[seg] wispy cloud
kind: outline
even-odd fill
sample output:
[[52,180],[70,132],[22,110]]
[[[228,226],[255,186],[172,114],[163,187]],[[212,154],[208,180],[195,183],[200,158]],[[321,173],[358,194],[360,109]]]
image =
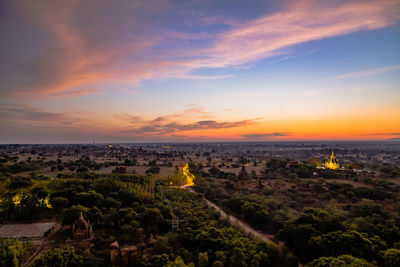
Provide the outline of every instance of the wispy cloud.
[[[150,135],[159,136],[186,135],[186,133],[180,133],[183,132],[203,130],[218,129],[241,127],[257,123],[262,118],[258,118],[234,121],[218,121],[211,118],[211,113],[205,110],[205,108],[194,105],[187,105],[187,109],[181,112],[170,114],[171,115],[160,116],[153,119],[144,119],[139,116],[134,116],[127,114],[114,114],[113,117],[121,120],[128,121],[131,125],[120,132],[123,133],[127,133],[135,135]],[[209,118],[211,119],[201,119],[205,117]]]
[[290,134],[292,133],[284,132],[274,132],[270,133],[254,134],[246,134],[241,136],[243,137],[250,140],[260,140],[269,139],[277,137],[284,137],[292,135]]
[[177,120],[181,120],[186,118],[190,119],[195,118],[208,118],[211,114],[211,112],[206,111],[204,107],[200,107],[195,105],[188,105],[186,109],[181,112],[171,114],[157,117],[153,119],[149,120],[137,115],[132,115],[124,113],[112,114],[112,118],[119,120],[124,121],[136,126],[142,126],[140,125],[148,126],[157,125],[161,123],[165,124],[173,122]]
[[300,1],[293,5],[289,6],[285,9],[273,14],[268,14],[252,21],[246,22],[226,32],[221,33],[214,47],[209,50],[209,54],[213,57],[206,62],[211,66],[218,67],[223,67],[241,64],[280,54],[282,49],[294,45],[302,43],[360,31],[378,29],[394,24],[400,17],[399,13],[400,5],[398,1],[390,1],[383,1],[344,2],[338,5],[337,3],[320,1]]
[[382,135],[384,136],[387,135],[385,136],[390,135],[388,136],[393,135],[400,135],[400,132],[397,132],[393,133],[374,133],[369,135]]
[[359,92],[370,91],[380,89],[383,87],[382,84],[378,86],[370,86],[360,87],[352,88],[351,91]]
[[[397,22],[400,17],[400,3],[396,0],[343,2],[317,1],[299,1],[295,4],[288,5],[277,12],[264,14],[253,20],[226,18],[210,15],[209,19],[200,12],[192,12],[189,17],[180,18],[180,13],[173,12],[181,5],[170,1],[119,1],[118,3],[100,0],[93,4],[78,0],[67,4],[54,1],[42,1],[29,3],[12,1],[1,7],[11,11],[0,18],[3,25],[14,25],[13,29],[2,27],[2,35],[10,36],[9,41],[1,46],[3,56],[0,59],[0,88],[4,97],[56,97],[61,98],[98,93],[104,84],[128,84],[135,87],[147,79],[167,79],[172,78],[208,80],[229,78],[231,74],[217,75],[196,75],[196,70],[204,68],[226,68],[231,69],[247,66],[253,62],[276,55],[292,56],[284,50],[297,44],[362,31],[372,30],[387,27]],[[193,29],[180,32],[166,28],[165,20],[179,22],[183,18],[193,23]],[[359,73],[345,74],[338,78],[380,73],[397,67],[393,66]],[[223,30],[206,32],[208,26],[225,24]],[[195,1],[189,3],[191,10],[196,10]],[[89,22],[87,15],[89,9],[91,14]],[[30,49],[20,44],[29,44]],[[206,28],[198,29],[201,24]]]
[[231,112],[239,109],[233,108],[222,108],[224,109],[220,109],[220,111],[227,112]]
[[144,122],[144,126],[123,131],[125,133],[130,133],[136,135],[140,135],[144,134],[151,135],[162,135],[171,134],[179,132],[193,131],[202,130],[217,129],[232,128],[244,126],[254,124],[256,120],[254,119],[248,119],[250,120],[234,121],[228,121],[220,122],[213,120],[207,120],[199,121],[192,123],[186,123],[186,124],[178,122],[161,123],[155,120],[148,121]]
[[[198,75],[182,74],[184,75],[171,74],[171,78],[182,79],[186,79],[203,80],[213,80],[224,79],[229,78],[234,76],[229,74],[225,75],[211,76]],[[168,77],[163,77],[166,78]]]
[[17,122],[30,123],[28,122],[37,123],[42,123],[48,125],[60,125],[58,124],[70,125],[80,121],[80,118],[73,118],[63,113],[49,112],[44,111],[38,108],[31,107],[27,106],[21,106],[16,107],[6,106],[0,107],[0,122]]
[[62,113],[57,113],[41,111],[40,109],[29,107],[0,107],[0,117],[5,118],[13,119],[17,118],[19,119],[36,121],[49,120],[56,120],[63,119],[65,115]]
[[56,91],[43,94],[40,94],[36,96],[32,96],[38,99],[43,99],[62,98],[74,98],[83,97],[87,95],[96,94],[100,94],[104,92],[103,90],[96,88],[71,88],[73,89],[66,90]]
[[342,79],[355,78],[371,76],[387,72],[395,70],[400,69],[400,65],[394,65],[392,66],[388,66],[379,68],[363,70],[364,71],[353,72],[340,75],[335,77],[335,79],[339,80]]
[[400,132],[391,132],[387,133],[374,133],[369,135],[372,136],[378,136],[386,139],[387,140],[396,141],[400,141]]

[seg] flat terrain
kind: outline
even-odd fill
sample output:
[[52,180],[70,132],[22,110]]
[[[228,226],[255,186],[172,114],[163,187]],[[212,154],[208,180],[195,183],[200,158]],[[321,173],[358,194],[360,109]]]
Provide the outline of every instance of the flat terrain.
[[46,222],[44,223],[19,224],[7,224],[0,226],[0,238],[39,238],[43,237],[46,232],[51,229],[55,226],[56,222]]

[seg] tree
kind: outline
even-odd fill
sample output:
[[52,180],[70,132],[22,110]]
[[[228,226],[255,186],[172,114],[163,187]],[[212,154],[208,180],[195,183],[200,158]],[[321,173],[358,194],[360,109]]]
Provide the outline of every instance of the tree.
[[286,166],[287,162],[287,161],[277,158],[271,158],[266,164],[267,169],[271,170],[275,170],[279,168],[284,168]]
[[57,165],[57,169],[60,171],[64,170],[64,166],[62,165]]
[[135,159],[125,159],[124,164],[126,166],[135,166],[137,164],[137,160]]
[[307,178],[312,176],[313,170],[313,169],[305,167],[307,166],[302,165],[300,166],[299,167],[295,169],[295,173],[296,173],[298,177],[303,178]]
[[167,254],[158,254],[154,255],[153,253],[149,253],[153,256],[150,257],[150,261],[153,265],[154,266],[165,266],[170,263],[169,259],[169,255]]
[[158,174],[160,171],[160,167],[156,166],[152,166],[146,170],[145,173],[148,174]]
[[87,207],[98,206],[104,199],[103,195],[93,190],[88,191],[90,192],[83,192],[76,194],[75,199],[75,203]]
[[69,200],[67,198],[63,197],[56,197],[50,201],[51,204],[53,208],[56,212],[60,213],[62,210],[63,209],[67,207],[69,203]]
[[224,267],[224,265],[221,261],[217,260],[213,262],[212,267]]
[[251,267],[259,267],[261,262],[261,256],[257,254],[255,255],[254,255],[251,261]]
[[194,267],[194,265],[195,264],[191,263],[187,265],[184,262],[182,258],[178,256],[173,262],[170,262],[170,261],[164,266],[169,267]]
[[143,212],[141,218],[142,224],[151,232],[158,232],[158,225],[162,223],[164,220],[164,219],[161,212],[158,208],[146,208]]
[[226,260],[226,256],[224,252],[225,251],[217,251],[216,250],[215,255],[216,260],[222,262],[223,266],[225,264]]
[[374,267],[375,265],[366,261],[362,259],[356,258],[352,256],[348,255],[342,255],[338,257],[321,257],[317,259],[314,260],[306,265],[306,267]]
[[205,253],[199,253],[198,256],[198,266],[201,267],[207,267],[208,265],[208,261],[209,261],[207,252],[203,252]]
[[35,261],[32,265],[32,267],[40,267],[44,266],[49,267],[72,267],[83,266],[83,257],[80,255],[76,254],[75,249],[69,246],[63,249],[57,249],[57,248],[50,251]]
[[279,234],[280,238],[286,242],[289,248],[291,248],[293,252],[297,255],[307,255],[307,250],[306,246],[311,236],[315,235],[317,233],[315,229],[312,225],[308,224],[291,224],[286,228],[282,230]]
[[[262,251],[257,254],[256,262],[257,261],[259,261],[259,266],[267,266],[271,265],[271,262],[268,256],[265,252]],[[294,265],[297,266],[298,261],[296,260]],[[287,264],[287,266],[293,266],[288,264]],[[253,265],[253,262],[252,263]]]
[[79,215],[81,211],[84,215],[85,214],[87,213],[89,209],[86,207],[80,205],[76,205],[69,208],[64,211],[62,219],[62,225],[72,225],[74,222],[79,216]]
[[22,242],[18,240],[4,239],[0,241],[0,266],[10,267],[14,267],[21,266],[24,261],[33,253],[35,249],[35,245],[30,242]]
[[336,256],[348,254],[360,258],[364,258],[368,260],[372,260],[376,258],[376,256],[380,250],[386,249],[386,243],[377,236],[369,236],[364,233],[360,233],[354,230],[349,230],[345,232],[339,231],[329,233],[324,235],[315,236],[310,239],[308,246],[308,255],[315,258],[323,256]]
[[386,267],[395,267],[400,266],[400,249],[396,249],[392,248],[384,251],[379,252],[378,261],[379,266]]
[[255,226],[262,228],[263,227],[269,222],[271,221],[270,218],[270,216],[267,210],[264,209],[260,210],[259,210],[254,213],[252,220]]
[[15,267],[19,266],[18,252],[16,248],[7,244],[2,240],[2,241],[0,244],[0,265],[3,266]]
[[81,167],[80,167],[75,171],[78,173],[84,173],[89,171],[89,169],[87,167],[83,166]]
[[88,212],[87,216],[91,223],[93,224],[97,224],[101,220],[102,216],[102,212],[101,210],[96,207],[98,206],[93,206]]
[[30,190],[30,193],[38,199],[43,199],[47,197],[48,196],[48,192],[44,187],[40,186],[38,187],[36,187]]
[[399,241],[400,239],[400,230],[397,226],[394,219],[388,219],[385,224],[381,224],[381,232],[380,236],[387,242],[388,246],[392,246],[394,243]]
[[238,163],[241,164],[247,164],[251,161],[246,158],[242,156],[238,159]]
[[241,211],[245,218],[249,221],[251,220],[256,210],[255,203],[247,202],[241,206]]
[[307,161],[309,164],[315,165],[313,166],[317,167],[320,167],[321,165],[321,163],[319,159],[317,158],[312,158]]
[[235,247],[232,252],[232,254],[230,260],[230,266],[235,267],[243,267],[247,266],[245,260],[245,255],[242,249],[238,247]]
[[109,207],[119,208],[122,204],[121,202],[117,200],[110,196],[108,197],[106,197],[104,201],[104,206]]
[[27,187],[32,185],[32,182],[28,179],[30,178],[16,177],[15,177],[8,186],[10,190],[17,189]]
[[149,249],[150,254],[157,254],[159,255],[164,254],[169,255],[172,253],[172,249],[169,243],[168,237],[166,236],[159,236],[156,238],[151,240],[149,244],[150,248]]

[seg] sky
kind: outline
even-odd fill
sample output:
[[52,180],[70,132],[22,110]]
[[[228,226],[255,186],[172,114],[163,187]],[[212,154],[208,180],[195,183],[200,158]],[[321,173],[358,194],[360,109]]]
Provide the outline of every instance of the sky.
[[400,0],[363,1],[335,1],[195,0],[124,0],[114,1],[102,0],[36,1],[6,0],[0,2],[0,126],[0,143],[81,143],[144,142],[246,141],[315,140],[400,140]]

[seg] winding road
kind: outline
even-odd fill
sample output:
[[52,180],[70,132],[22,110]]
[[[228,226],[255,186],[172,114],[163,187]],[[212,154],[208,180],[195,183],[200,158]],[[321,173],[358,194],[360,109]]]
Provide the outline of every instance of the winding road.
[[[228,217],[230,223],[238,228],[242,229],[245,234],[262,240],[266,242],[274,242],[270,239],[274,238],[274,236],[261,233],[262,232],[258,231],[246,223],[232,215],[227,215],[219,206],[205,198],[204,199],[208,206],[213,208],[219,212],[223,218]],[[188,164],[186,164],[182,169],[182,171],[184,175],[187,179],[187,184],[183,185],[181,188],[185,189],[191,192],[196,193],[191,187],[191,186],[195,185],[193,181],[195,177],[194,176],[189,170]]]
[[[228,217],[230,223],[234,226],[243,230],[244,233],[248,236],[252,237],[257,238],[266,242],[273,242],[271,239],[275,236],[271,235],[264,234],[250,226],[250,225],[235,217],[236,216],[226,214],[219,206],[205,198],[204,199],[208,206],[213,208],[219,212],[223,218]],[[193,189],[189,187],[184,188],[191,192],[196,193]]]

